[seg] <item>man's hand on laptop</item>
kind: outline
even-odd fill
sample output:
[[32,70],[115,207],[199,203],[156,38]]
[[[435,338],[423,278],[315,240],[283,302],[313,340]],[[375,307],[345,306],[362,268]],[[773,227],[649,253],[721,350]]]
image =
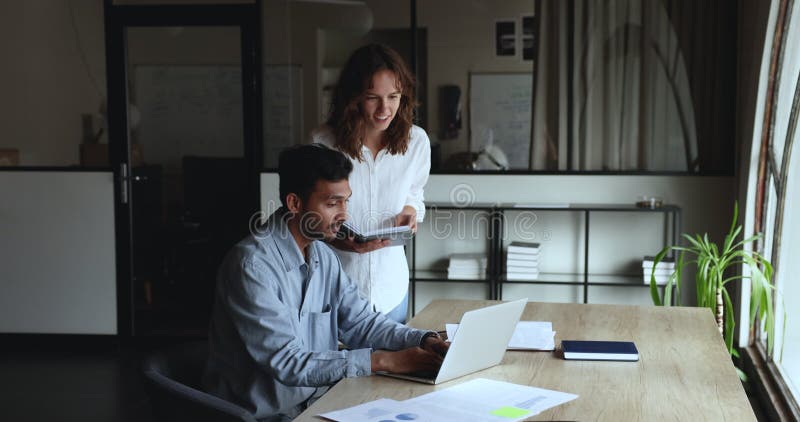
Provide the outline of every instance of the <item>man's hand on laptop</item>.
[[436,372],[439,368],[443,360],[442,356],[434,352],[417,347],[410,348],[398,351],[376,351],[371,354],[371,366],[372,372],[408,373],[417,372]]
[[449,348],[450,344],[446,342],[438,336],[430,336],[425,338],[424,342],[422,346],[425,350],[435,353],[443,357],[445,356]]

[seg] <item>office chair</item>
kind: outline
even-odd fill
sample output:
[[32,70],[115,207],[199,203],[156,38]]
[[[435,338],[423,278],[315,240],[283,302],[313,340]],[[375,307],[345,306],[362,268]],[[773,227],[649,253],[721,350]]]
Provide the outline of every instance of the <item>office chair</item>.
[[207,341],[183,344],[162,352],[157,352],[148,357],[142,365],[146,381],[145,386],[152,403],[154,415],[157,421],[178,421],[182,420],[212,422],[234,421],[256,422],[254,415],[239,406],[200,390],[201,378],[207,355]]

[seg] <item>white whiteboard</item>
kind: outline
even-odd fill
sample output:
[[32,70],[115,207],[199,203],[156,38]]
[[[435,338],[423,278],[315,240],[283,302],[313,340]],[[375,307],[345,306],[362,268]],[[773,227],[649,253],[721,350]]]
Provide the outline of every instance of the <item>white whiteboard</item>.
[[[134,139],[143,145],[145,161],[179,169],[182,157],[188,155],[220,157],[240,157],[244,155],[241,76],[241,67],[224,65],[140,65],[133,68],[132,100],[139,110],[141,117],[134,133]],[[266,65],[262,72],[263,104],[264,166],[276,166],[278,150],[301,141],[302,127],[302,67],[288,65]]]
[[472,73],[470,77],[470,143],[472,151],[478,151],[486,145],[489,131],[493,133],[494,145],[498,146],[506,155],[511,169],[529,169],[531,141],[532,97],[533,76],[529,73],[512,74]]

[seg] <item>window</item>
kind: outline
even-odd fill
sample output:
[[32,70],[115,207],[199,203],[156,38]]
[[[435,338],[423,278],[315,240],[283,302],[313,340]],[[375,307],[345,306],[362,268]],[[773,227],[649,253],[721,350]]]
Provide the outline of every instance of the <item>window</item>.
[[[800,51],[796,47],[800,41],[800,5],[788,0],[772,0],[761,73],[761,80],[753,139],[748,200],[750,227],[764,235],[756,248],[773,263],[774,271],[776,328],[773,339],[775,346],[772,356],[764,356],[766,348],[757,348],[767,364],[767,371],[774,382],[786,396],[789,411],[797,412],[797,402],[800,397],[800,305],[800,262],[797,258],[800,254],[800,216],[796,211],[800,206],[800,138],[797,128],[800,117]],[[763,345],[766,340],[764,332],[757,330],[757,341]]]
[[783,206],[783,222],[779,236],[782,241],[777,249],[777,262],[780,267],[776,275],[776,287],[783,299],[783,303],[778,303],[778,322],[776,336],[776,349],[774,359],[788,386],[796,398],[800,396],[800,306],[795,306],[800,300],[800,262],[797,258],[800,254],[800,215],[796,212],[789,212],[800,208],[800,144],[795,134],[795,142],[787,147],[791,146],[788,165],[788,174],[787,183]]

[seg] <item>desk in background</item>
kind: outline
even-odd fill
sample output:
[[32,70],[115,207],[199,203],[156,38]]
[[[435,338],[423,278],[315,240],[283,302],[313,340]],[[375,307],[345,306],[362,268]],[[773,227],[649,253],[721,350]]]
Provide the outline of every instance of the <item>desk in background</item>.
[[[710,311],[704,308],[538,303],[531,302],[526,307],[521,320],[553,321],[557,346],[562,339],[633,340],[641,354],[639,362],[565,361],[552,352],[508,351],[500,365],[435,386],[377,376],[343,379],[296,420],[321,420],[314,415],[371,401],[382,397],[403,400],[457,384],[475,378],[487,378],[578,394],[577,399],[532,417],[528,420],[611,420],[616,421],[699,420],[756,421],[755,417]],[[492,301],[439,300],[432,302],[408,324],[423,329],[443,330],[445,322],[459,322],[463,312],[496,303]]]

